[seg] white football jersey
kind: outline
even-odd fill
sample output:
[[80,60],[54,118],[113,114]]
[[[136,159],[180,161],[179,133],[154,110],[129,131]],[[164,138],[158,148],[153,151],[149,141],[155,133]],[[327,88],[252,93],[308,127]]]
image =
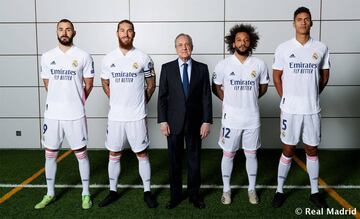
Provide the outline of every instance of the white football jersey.
[[105,56],[102,62],[102,68],[101,79],[109,79],[110,83],[110,108],[108,116],[109,119],[115,121],[135,121],[146,117],[145,96],[145,78],[154,76],[154,66],[153,62],[149,56],[141,51],[135,48],[129,51],[124,56],[119,47]]
[[283,95],[280,104],[281,111],[291,114],[315,114],[320,112],[319,95],[319,71],[322,69],[330,69],[329,53],[328,48],[322,43],[311,38],[307,42],[304,46],[294,38],[281,44],[276,49],[274,61],[272,68],[276,70],[283,70],[282,79]]
[[85,116],[85,95],[83,83],[83,78],[94,78],[94,65],[92,57],[86,52],[74,46],[72,46],[69,50],[64,53],[59,47],[57,47],[43,54],[41,60],[41,79],[49,79],[47,96],[44,117],[46,118],[60,120],[75,120]]
[[223,86],[224,94],[222,116],[222,125],[226,127],[238,129],[252,129],[260,126],[260,116],[258,103],[259,89],[259,84],[268,84],[269,78],[267,67],[263,61],[255,57],[249,56],[244,63],[241,63],[234,54],[218,63],[213,74],[213,81],[215,84]]

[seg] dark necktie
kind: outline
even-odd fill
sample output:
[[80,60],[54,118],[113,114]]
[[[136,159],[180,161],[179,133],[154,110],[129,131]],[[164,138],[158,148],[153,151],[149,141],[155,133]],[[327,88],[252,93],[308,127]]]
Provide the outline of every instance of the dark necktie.
[[188,97],[189,87],[189,83],[188,72],[187,68],[188,70],[188,65],[189,64],[185,63],[183,65],[183,88],[185,96],[186,97]]

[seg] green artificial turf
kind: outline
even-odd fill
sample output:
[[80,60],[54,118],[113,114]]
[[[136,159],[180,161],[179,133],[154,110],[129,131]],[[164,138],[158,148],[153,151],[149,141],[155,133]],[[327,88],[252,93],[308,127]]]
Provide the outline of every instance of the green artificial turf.
[[[317,217],[302,214],[300,217],[295,214],[295,208],[307,209],[305,208],[316,209],[307,201],[311,189],[285,189],[287,200],[281,208],[275,209],[271,207],[271,202],[275,189],[264,188],[256,189],[261,202],[257,205],[248,204],[247,189],[232,189],[233,203],[227,206],[221,204],[220,199],[222,192],[222,188],[201,189],[207,206],[204,210],[195,209],[186,199],[177,207],[171,210],[165,209],[165,205],[169,198],[169,188],[157,188],[153,190],[160,205],[155,209],[148,209],[143,201],[143,189],[125,188],[119,189],[120,199],[105,208],[100,208],[96,205],[108,194],[108,188],[90,188],[95,206],[87,211],[81,209],[81,188],[56,188],[57,201],[42,210],[33,209],[34,205],[39,201],[46,192],[46,188],[24,188],[0,205],[0,218],[155,218],[302,218]],[[360,185],[360,171],[359,150],[338,151],[334,150],[322,150],[320,154],[320,177],[330,185]],[[19,184],[44,166],[44,152],[40,150],[0,150],[0,184]],[[276,185],[277,170],[278,162],[281,151],[266,149],[258,151],[258,160],[259,164],[257,181],[257,185]],[[208,149],[202,151],[202,185],[222,185],[220,165],[222,154],[221,150],[215,150]],[[108,151],[90,150],[89,154],[91,166],[91,185],[108,185],[107,167]],[[152,173],[152,184],[161,185],[168,185],[168,163],[166,150],[153,149],[149,151]],[[76,158],[72,153],[58,164],[58,170],[56,178],[56,184],[77,185],[81,183]],[[130,151],[126,151],[121,159],[121,174],[119,184],[141,185],[141,180],[138,173],[138,164],[135,155]],[[245,157],[241,151],[236,155],[231,182],[232,185],[247,185],[247,178],[245,168]],[[309,185],[308,175],[294,161],[285,185]],[[360,209],[360,189],[335,189],[339,194],[354,207]],[[336,209],[342,208],[338,203],[321,189],[329,206]],[[45,184],[44,174],[30,184]],[[0,198],[12,188],[0,187]],[[304,161],[305,157],[302,150],[295,152],[299,158]],[[183,181],[186,185],[186,166],[184,161]],[[328,218],[337,218],[340,216],[324,215]],[[351,216],[341,216],[341,218],[354,218]]]

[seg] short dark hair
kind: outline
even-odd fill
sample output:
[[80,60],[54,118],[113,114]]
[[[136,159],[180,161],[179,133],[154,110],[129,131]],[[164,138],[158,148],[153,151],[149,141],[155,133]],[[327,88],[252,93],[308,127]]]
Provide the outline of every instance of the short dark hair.
[[60,23],[70,23],[73,30],[74,30],[74,26],[72,22],[73,21],[71,21],[67,19],[61,19],[61,20],[57,22],[57,27],[58,27]]
[[293,20],[295,21],[296,16],[301,13],[307,13],[310,17],[310,21],[311,19],[311,13],[309,9],[305,7],[301,6],[303,7],[300,7],[295,10]]
[[236,25],[230,29],[230,34],[226,36],[225,37],[225,42],[227,45],[227,49],[230,53],[234,54],[235,50],[233,47],[233,43],[235,42],[236,34],[240,32],[244,32],[248,34],[250,39],[249,54],[252,54],[253,50],[255,50],[256,49],[259,38],[259,36],[257,32],[255,31],[255,27],[245,24],[238,24]]
[[134,31],[135,31],[134,26],[134,24],[129,20],[126,19],[121,21],[118,23],[117,29],[117,33],[119,31],[120,27],[121,24],[124,23],[130,24],[133,30]]

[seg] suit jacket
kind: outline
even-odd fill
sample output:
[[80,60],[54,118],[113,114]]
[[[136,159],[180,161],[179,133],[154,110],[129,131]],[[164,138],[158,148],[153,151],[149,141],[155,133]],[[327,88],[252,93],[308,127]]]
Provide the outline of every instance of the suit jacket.
[[207,65],[196,61],[192,59],[192,63],[190,85],[188,97],[186,98],[183,90],[178,61],[178,59],[175,60],[162,65],[159,88],[158,101],[158,123],[166,122],[170,125],[170,134],[179,134],[185,130],[193,133],[198,132],[199,134],[202,123],[212,123],[212,99],[211,95],[209,73]]

